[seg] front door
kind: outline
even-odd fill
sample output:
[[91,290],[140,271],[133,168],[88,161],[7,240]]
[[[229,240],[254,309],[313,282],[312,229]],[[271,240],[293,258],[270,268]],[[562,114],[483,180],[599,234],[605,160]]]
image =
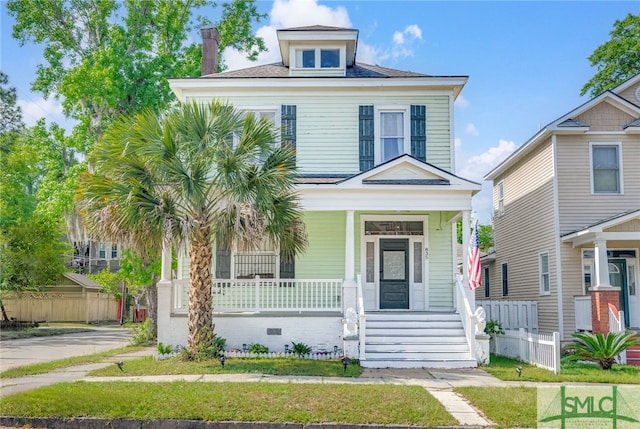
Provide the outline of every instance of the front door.
[[625,259],[609,259],[609,270],[610,282],[612,286],[620,288],[620,296],[619,309],[624,312],[624,323],[626,327],[629,327],[629,293],[627,285],[627,268]]
[[409,309],[409,239],[380,239],[380,309]]

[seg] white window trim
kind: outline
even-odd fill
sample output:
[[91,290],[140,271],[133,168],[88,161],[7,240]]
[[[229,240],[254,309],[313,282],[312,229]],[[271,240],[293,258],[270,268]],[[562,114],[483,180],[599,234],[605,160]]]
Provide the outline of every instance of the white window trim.
[[[250,113],[267,112],[274,113],[274,128],[278,133],[276,143],[277,141],[276,147],[280,146],[280,131],[282,127],[282,123],[281,116],[282,115],[281,106],[268,105],[262,106],[255,106],[251,105],[249,106],[236,106],[236,109],[241,112],[246,114]],[[234,147],[237,147],[239,136],[234,133],[233,137],[233,141]]]
[[382,161],[381,127],[380,114],[388,112],[393,113],[400,112],[404,114],[404,119],[403,123],[404,127],[404,149],[403,154],[411,154],[411,116],[410,105],[383,105],[381,106],[375,106],[374,111],[374,165],[378,165],[387,161]]
[[504,181],[500,181],[496,186],[497,200],[497,215],[500,216],[504,215],[505,210],[504,209]]
[[[623,169],[622,142],[589,142],[589,167],[590,177],[591,195],[624,195]],[[619,188],[619,192],[595,192],[594,188],[593,147],[596,146],[617,146],[618,148],[617,152],[618,156],[618,172]]]
[[[549,252],[545,251],[538,254],[539,276],[539,281],[540,295],[543,296],[551,295],[550,288],[551,288],[550,279],[550,261]],[[542,270],[542,259],[545,255],[547,259],[547,271],[545,274]],[[547,290],[544,289],[544,284],[543,277],[546,273],[547,277],[547,284],[549,289]]]
[[[290,70],[307,70],[311,71],[328,70],[344,70],[346,67],[346,51],[344,45],[296,45],[290,47]],[[321,67],[321,50],[339,50],[339,67]],[[297,53],[300,51],[305,51],[308,50],[314,50],[315,56],[315,68],[298,66],[297,57]]]

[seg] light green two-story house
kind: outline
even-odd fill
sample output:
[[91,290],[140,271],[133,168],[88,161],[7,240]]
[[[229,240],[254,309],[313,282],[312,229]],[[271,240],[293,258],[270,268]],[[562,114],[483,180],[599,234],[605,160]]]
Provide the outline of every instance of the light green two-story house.
[[[474,309],[473,296],[457,283],[456,222],[460,218],[469,225],[472,196],[480,190],[480,185],[455,175],[453,104],[468,79],[464,76],[435,76],[359,63],[356,58],[358,30],[314,26],[277,31],[282,62],[218,73],[207,47],[215,44],[217,33],[214,28],[203,29],[203,64],[213,64],[213,70],[204,70],[201,78],[170,79],[171,88],[181,101],[221,99],[244,111],[268,118],[282,131],[282,139],[295,146],[299,179],[297,184],[309,241],[308,250],[292,262],[281,260],[277,249],[266,248],[250,253],[217,251],[214,263],[213,303],[215,331],[226,339],[228,347],[238,349],[253,343],[265,345],[273,351],[282,351],[293,342],[305,342],[315,351],[335,351],[359,358],[365,367],[449,367],[476,366],[477,357],[467,309]],[[164,278],[159,287],[159,341],[171,344],[186,344],[188,257],[182,255],[171,279]]]

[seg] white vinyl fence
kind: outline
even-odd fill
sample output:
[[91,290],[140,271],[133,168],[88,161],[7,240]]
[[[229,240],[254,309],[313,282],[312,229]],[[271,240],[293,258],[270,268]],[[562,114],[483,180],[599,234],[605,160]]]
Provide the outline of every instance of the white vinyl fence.
[[508,329],[513,330],[523,328],[530,332],[538,333],[538,310],[536,301],[497,300],[476,300],[476,307],[482,307],[485,311],[487,321],[491,320],[499,322],[505,330]]
[[505,330],[505,335],[496,335],[494,340],[495,344],[495,353],[500,355],[518,359],[536,366],[550,370],[557,374],[560,373],[560,337],[558,331],[551,334],[539,334],[526,332],[522,327],[518,330]]

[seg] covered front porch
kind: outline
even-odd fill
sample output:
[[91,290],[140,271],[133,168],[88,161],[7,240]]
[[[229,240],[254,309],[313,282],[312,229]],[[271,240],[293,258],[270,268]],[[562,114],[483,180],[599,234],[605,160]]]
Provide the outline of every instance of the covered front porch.
[[578,250],[582,269],[582,294],[574,297],[576,330],[603,332],[609,332],[609,308],[615,308],[622,316],[620,322],[623,328],[640,330],[640,295],[637,288],[640,283],[640,209],[619,215],[562,237],[563,242],[571,244],[574,251]]

